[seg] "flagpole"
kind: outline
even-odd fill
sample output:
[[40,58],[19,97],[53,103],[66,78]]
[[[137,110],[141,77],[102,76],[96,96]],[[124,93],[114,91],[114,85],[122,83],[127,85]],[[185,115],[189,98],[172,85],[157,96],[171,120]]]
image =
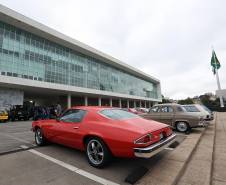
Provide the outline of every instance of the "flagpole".
[[[217,80],[217,86],[218,86],[218,90],[220,91],[221,90],[221,86],[220,86],[220,80],[219,80],[218,69],[216,69],[216,80]],[[223,101],[222,95],[220,94],[220,97],[219,97],[220,98],[220,105],[221,107],[224,107],[224,102]],[[221,92],[220,93],[221,93]]]

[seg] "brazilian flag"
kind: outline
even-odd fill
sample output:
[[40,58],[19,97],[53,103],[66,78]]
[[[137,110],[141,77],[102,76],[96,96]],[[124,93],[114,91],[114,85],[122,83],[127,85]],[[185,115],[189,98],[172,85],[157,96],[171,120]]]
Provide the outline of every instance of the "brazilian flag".
[[212,68],[214,75],[216,74],[216,70],[218,70],[221,66],[219,60],[218,60],[214,50],[212,51],[211,64],[211,65],[213,69]]

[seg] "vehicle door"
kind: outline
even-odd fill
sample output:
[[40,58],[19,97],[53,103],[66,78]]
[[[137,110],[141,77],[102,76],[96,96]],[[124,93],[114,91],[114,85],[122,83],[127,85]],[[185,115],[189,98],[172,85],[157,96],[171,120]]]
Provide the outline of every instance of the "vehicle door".
[[167,124],[171,126],[173,122],[174,116],[174,111],[172,106],[168,106],[168,105],[166,106],[162,106],[160,111],[161,113],[161,118],[160,118],[162,123],[163,123]]
[[56,128],[57,136],[57,142],[61,144],[66,145],[71,147],[80,148],[82,143],[82,139],[81,126],[83,122],[83,119],[86,113],[86,111],[85,110],[77,109],[70,109],[61,115],[57,122],[57,130]]
[[149,112],[146,114],[142,116],[145,118],[151,120],[160,121],[161,117],[161,113],[160,112],[161,106],[155,106],[151,108],[150,108]]

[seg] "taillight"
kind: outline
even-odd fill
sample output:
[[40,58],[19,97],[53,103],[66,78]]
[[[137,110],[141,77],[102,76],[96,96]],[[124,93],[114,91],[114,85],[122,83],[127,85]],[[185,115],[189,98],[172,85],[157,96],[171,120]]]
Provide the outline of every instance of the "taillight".
[[138,139],[134,141],[134,144],[145,144],[150,142],[152,137],[152,135],[150,134],[146,134],[148,135],[145,135]]
[[169,136],[172,134],[172,130],[169,126],[167,129],[167,131],[166,135]]

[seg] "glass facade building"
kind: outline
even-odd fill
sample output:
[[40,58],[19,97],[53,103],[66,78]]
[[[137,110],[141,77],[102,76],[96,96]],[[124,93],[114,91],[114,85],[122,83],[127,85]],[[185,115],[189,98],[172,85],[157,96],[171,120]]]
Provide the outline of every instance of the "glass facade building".
[[26,79],[67,85],[72,86],[81,87],[124,94],[150,98],[158,99],[158,89],[156,84],[150,81],[145,80],[130,74],[127,72],[116,68],[99,60],[83,54],[79,52],[58,44],[46,39],[6,23],[0,21],[0,69],[1,75],[3,75]]

